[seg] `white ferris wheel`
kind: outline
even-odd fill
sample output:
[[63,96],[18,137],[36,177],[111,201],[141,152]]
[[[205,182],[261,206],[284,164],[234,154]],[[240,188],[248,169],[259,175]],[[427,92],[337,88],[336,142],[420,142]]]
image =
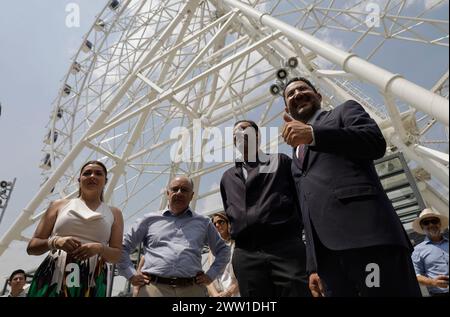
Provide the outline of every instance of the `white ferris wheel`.
[[[290,75],[311,78],[325,97],[325,106],[333,107],[348,99],[354,99],[361,103],[381,127],[388,143],[388,152],[401,151],[414,171],[414,175],[426,202],[448,213],[449,116],[448,99],[448,58],[449,38],[448,1],[381,0],[377,1],[289,0],[116,0],[108,2],[87,34],[66,75],[51,114],[44,140],[42,169],[43,185],[0,241],[0,256],[13,241],[25,241],[30,237],[26,230],[34,227],[51,199],[76,196],[78,188],[77,178],[80,166],[89,159],[100,159],[109,169],[109,179],[104,199],[123,210],[126,226],[148,211],[161,209],[166,205],[164,188],[175,174],[188,174],[194,180],[196,195],[191,205],[200,213],[208,214],[221,209],[218,184],[223,171],[230,166],[230,162],[201,160],[191,155],[191,159],[179,162],[170,159],[180,146],[196,154],[195,149],[208,147],[208,138],[229,127],[238,119],[252,119],[263,127],[281,127],[284,108],[281,97],[274,93],[277,71],[283,69]],[[181,140],[170,135],[179,127],[185,127],[192,137]],[[203,139],[192,134],[199,123],[203,129]],[[277,135],[265,139],[265,144],[281,143]],[[232,146],[230,140],[224,137],[222,151]]]

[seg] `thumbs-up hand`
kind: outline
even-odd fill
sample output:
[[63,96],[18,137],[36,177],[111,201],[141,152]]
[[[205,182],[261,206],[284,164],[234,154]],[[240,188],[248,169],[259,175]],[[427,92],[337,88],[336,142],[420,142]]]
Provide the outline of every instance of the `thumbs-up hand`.
[[313,141],[312,126],[308,125],[294,119],[288,114],[284,112],[283,117],[285,123],[283,127],[282,136],[287,144],[291,145],[292,147],[296,147],[302,144],[309,144]]

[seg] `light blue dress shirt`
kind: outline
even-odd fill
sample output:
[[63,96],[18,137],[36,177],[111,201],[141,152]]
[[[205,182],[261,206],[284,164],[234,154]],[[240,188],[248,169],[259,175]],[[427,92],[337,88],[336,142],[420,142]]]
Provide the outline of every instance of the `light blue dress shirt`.
[[189,208],[177,217],[168,210],[146,214],[143,219],[138,219],[131,228],[123,237],[123,247],[121,259],[117,266],[120,274],[128,279],[137,273],[130,259],[130,254],[142,241],[144,248],[144,265],[141,271],[162,277],[193,277],[202,270],[201,255],[202,248],[207,244],[216,259],[206,273],[213,280],[223,272],[230,258],[230,249],[222,239],[210,219],[192,212]]
[[[440,242],[436,243],[432,242],[427,236],[424,241],[416,246],[412,255],[412,259],[416,273],[426,277],[435,279],[438,275],[449,275],[449,241],[447,237],[444,237]],[[444,293],[449,292],[449,288],[426,287],[430,293]]]

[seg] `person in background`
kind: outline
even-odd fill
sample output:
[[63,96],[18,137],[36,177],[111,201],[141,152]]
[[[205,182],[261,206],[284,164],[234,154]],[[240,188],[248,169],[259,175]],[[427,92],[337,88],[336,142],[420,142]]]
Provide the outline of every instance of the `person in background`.
[[442,234],[448,226],[448,218],[445,216],[426,207],[420,214],[418,218],[413,221],[413,229],[420,234],[426,235],[425,240],[416,246],[412,255],[412,258],[418,282],[427,287],[430,296],[435,297],[449,296],[449,239]]
[[10,293],[1,297],[27,297],[27,290],[25,289],[26,281],[26,276],[25,271],[21,269],[16,269],[18,270],[13,271],[8,280],[8,283],[10,287]]
[[[223,273],[214,280],[211,284],[207,285],[208,293],[210,297],[240,297],[238,283],[234,274],[232,265],[231,258],[228,264],[227,264]],[[230,248],[231,255],[234,250],[234,242],[231,238],[230,231],[230,226],[228,218],[224,212],[215,213],[212,217],[212,221],[214,225],[219,233],[221,237]],[[211,252],[209,252],[208,257],[208,262],[210,266],[213,261],[213,256]]]

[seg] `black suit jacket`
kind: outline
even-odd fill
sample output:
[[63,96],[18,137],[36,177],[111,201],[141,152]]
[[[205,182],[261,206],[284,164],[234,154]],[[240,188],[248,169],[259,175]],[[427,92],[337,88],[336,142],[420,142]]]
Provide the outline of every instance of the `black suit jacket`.
[[319,238],[322,244],[331,250],[343,250],[380,245],[396,245],[403,246],[412,250],[412,246],[394,209],[383,189],[373,163],[373,160],[383,157],[386,147],[386,143],[380,130],[376,123],[356,101],[348,101],[333,110],[322,112],[312,125],[315,138],[315,146],[307,146],[302,167],[294,152],[292,168],[302,212],[306,238],[308,263],[306,268],[310,272],[317,272],[317,262],[315,250],[315,239]]
[[[231,236],[236,242],[236,247],[250,249],[278,241],[285,241],[291,238],[300,238],[303,230],[295,185],[291,172],[292,161],[286,154],[274,154],[265,157],[266,163],[260,163],[248,173],[247,181],[243,178],[242,165],[238,163],[223,174],[220,185],[221,195],[225,211],[231,223]],[[260,170],[260,166],[272,166],[273,170],[269,172]]]

